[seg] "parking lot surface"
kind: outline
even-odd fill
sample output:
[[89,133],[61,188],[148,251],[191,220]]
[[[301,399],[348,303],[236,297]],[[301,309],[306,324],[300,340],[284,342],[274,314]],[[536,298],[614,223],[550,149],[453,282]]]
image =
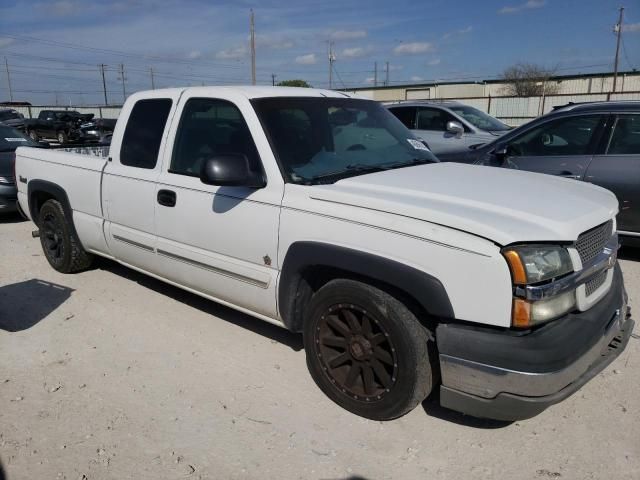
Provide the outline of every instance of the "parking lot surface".
[[[640,341],[635,333],[622,356],[572,397],[535,418],[510,424],[480,420],[447,411],[430,400],[403,418],[389,422],[366,421],[339,408],[321,393],[307,373],[300,337],[102,259],[90,272],[64,276],[50,268],[41,252],[39,240],[30,238],[33,225],[13,217],[0,217],[0,460],[7,479],[361,479],[550,479],[640,479]],[[622,265],[634,314],[640,301],[640,251],[623,251]]]

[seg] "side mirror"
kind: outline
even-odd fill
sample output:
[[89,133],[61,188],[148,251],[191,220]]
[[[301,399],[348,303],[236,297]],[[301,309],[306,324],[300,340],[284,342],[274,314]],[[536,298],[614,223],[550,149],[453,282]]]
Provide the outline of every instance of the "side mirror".
[[446,131],[453,134],[457,137],[461,137],[464,131],[464,128],[462,124],[456,121],[448,121],[446,125]]
[[248,158],[242,154],[225,154],[218,155],[205,161],[200,172],[200,178],[203,183],[208,185],[225,186],[243,186],[251,188],[263,188],[266,184],[263,174],[252,171],[250,167]]

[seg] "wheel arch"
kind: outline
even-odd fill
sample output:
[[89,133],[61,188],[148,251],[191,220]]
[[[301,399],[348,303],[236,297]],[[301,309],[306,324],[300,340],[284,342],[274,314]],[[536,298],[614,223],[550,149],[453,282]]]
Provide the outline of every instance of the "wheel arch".
[[384,290],[405,302],[410,309],[414,310],[421,322],[428,323],[438,318],[454,318],[453,307],[442,283],[432,275],[397,261],[373,254],[341,246],[319,242],[301,241],[292,244],[286,254],[280,276],[278,287],[278,307],[283,322],[288,329],[297,332],[301,331],[303,322],[305,308],[314,292],[330,280],[337,278],[349,278],[371,284]]
[[72,211],[66,191],[60,186],[52,182],[44,180],[31,180],[28,184],[27,191],[29,211],[34,222],[38,225],[39,212],[43,204],[48,200],[53,199],[60,202],[65,214],[75,232],[72,219]]

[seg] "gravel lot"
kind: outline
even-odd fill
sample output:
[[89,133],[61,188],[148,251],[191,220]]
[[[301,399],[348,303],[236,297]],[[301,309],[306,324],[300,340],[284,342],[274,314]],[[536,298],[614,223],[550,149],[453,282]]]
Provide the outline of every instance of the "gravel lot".
[[[61,275],[50,268],[41,253],[39,241],[31,238],[32,224],[13,217],[0,219],[0,457],[7,479],[319,479],[551,479],[640,479],[640,339],[632,338],[626,351],[609,368],[571,398],[533,419],[509,424],[483,421],[446,411],[430,401],[399,420],[383,423],[358,418],[332,404],[316,387],[307,372],[300,338],[283,330],[143,276],[109,261],[100,261],[94,270],[75,275]],[[640,251],[627,251],[621,261],[632,305],[640,303]]]

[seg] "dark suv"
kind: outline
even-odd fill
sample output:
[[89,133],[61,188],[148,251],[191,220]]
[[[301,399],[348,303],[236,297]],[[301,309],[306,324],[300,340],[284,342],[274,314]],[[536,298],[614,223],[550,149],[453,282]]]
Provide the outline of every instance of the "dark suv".
[[555,175],[595,184],[611,190],[619,200],[620,211],[617,217],[617,229],[625,244],[640,245],[640,101],[570,104],[559,108],[548,114],[509,132],[492,142],[455,156],[449,156],[446,160],[525,170]]

